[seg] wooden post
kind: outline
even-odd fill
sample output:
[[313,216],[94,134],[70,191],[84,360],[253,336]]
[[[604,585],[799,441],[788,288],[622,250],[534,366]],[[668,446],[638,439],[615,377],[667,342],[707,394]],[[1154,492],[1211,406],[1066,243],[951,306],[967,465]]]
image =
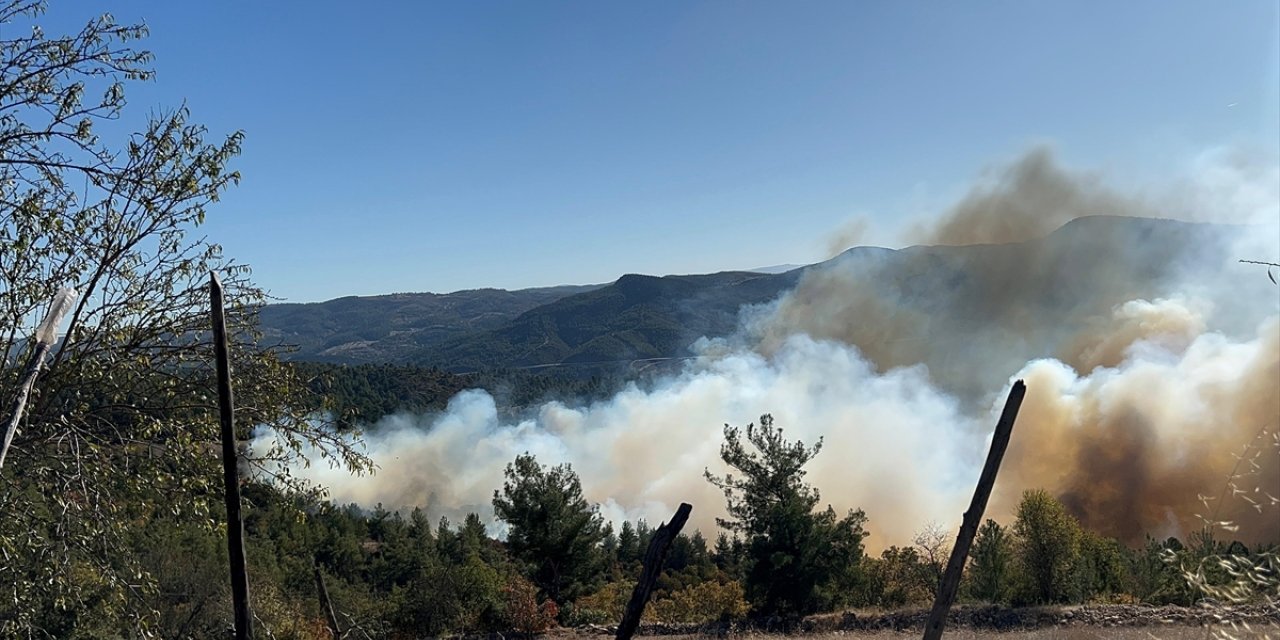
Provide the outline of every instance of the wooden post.
[[639,626],[643,612],[662,569],[671,545],[688,519],[692,508],[689,503],[682,503],[670,522],[662,524],[654,533],[644,557],[643,570],[617,630],[616,640],[630,640]]
[[46,356],[57,339],[57,331],[63,317],[75,301],[77,294],[74,288],[62,288],[55,296],[50,305],[50,310],[34,334],[35,347],[29,359],[20,384],[10,409],[9,418],[4,431],[3,443],[0,447],[0,468],[2,468],[13,438],[24,415],[26,404],[35,381],[42,367]]
[[50,347],[42,342],[38,342],[28,362],[21,382],[10,409],[9,419],[5,429],[3,443],[0,447],[0,468],[2,468],[13,439],[24,414],[27,401],[39,371]]
[[342,637],[339,624],[328,593],[319,563],[313,557],[313,564],[314,576],[318,594],[321,609],[325,616],[331,634],[335,640],[340,640]]
[[227,529],[236,640],[250,640],[252,636],[252,617],[250,609],[238,472],[238,459],[234,421],[234,408],[231,384],[228,340],[226,329],[223,288],[215,272],[210,272],[210,297],[220,414]]
[[949,610],[955,599],[966,559],[982,518],[1004,454],[1010,439],[1012,429],[1026,390],[1023,380],[1018,380],[1013,385],[994,432],[992,443],[969,508],[964,515],[962,524],[941,583],[923,635],[924,640],[939,640],[942,636]]

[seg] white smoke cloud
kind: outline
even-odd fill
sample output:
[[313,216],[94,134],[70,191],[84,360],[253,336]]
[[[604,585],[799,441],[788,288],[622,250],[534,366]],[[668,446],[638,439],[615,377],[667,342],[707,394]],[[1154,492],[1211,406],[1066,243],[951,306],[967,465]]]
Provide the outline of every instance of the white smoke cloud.
[[575,407],[556,402],[546,403],[524,421],[502,422],[492,397],[482,391],[467,391],[454,398],[445,412],[434,416],[390,415],[369,429],[365,444],[380,468],[373,478],[347,478],[342,471],[316,467],[301,472],[330,488],[333,501],[401,508],[432,505],[438,514],[455,517],[470,510],[490,516],[492,491],[501,485],[504,465],[526,450],[548,465],[569,462],[580,475],[588,498],[602,505],[604,515],[614,520],[643,518],[654,523],[667,519],[682,500],[694,504],[693,525],[712,535],[715,517],[724,515],[724,496],[703,478],[704,468],[719,473],[718,452],[726,422],[739,427],[770,412],[789,437],[826,444],[810,466],[808,479],[822,490],[823,500],[841,510],[862,508],[872,515],[877,538],[906,540],[918,524],[950,512],[958,517],[981,460],[984,434],[958,412],[954,401],[933,388],[923,367],[902,368],[878,375],[853,347],[796,335],[769,358],[745,350],[694,362],[682,373],[647,391],[632,386],[606,401]]
[[[1119,300],[1108,315],[1069,330],[1047,348],[1061,359],[1017,359],[977,396],[955,397],[922,362],[937,345],[911,331],[929,331],[931,318],[905,312],[894,292],[869,288],[837,272],[819,272],[777,303],[754,309],[738,337],[700,341],[701,356],[680,372],[643,389],[632,385],[608,400],[581,405],[548,402],[516,420],[504,419],[493,398],[483,391],[464,391],[437,415],[391,415],[366,429],[366,449],[380,469],[370,478],[318,466],[293,471],[328,487],[333,501],[399,508],[425,507],[434,516],[491,515],[490,501],[506,464],[527,450],[545,464],[572,463],[587,494],[610,520],[666,520],[681,501],[694,504],[693,525],[711,536],[724,509],[723,495],[703,479],[704,467],[720,474],[718,452],[725,422],[739,427],[770,412],[790,439],[826,442],[806,477],[837,510],[863,508],[870,518],[871,548],[908,543],[913,532],[927,522],[957,523],[973,489],[1008,379],[1026,377],[1029,391],[988,515],[1006,521],[1020,491],[1041,486],[1059,494],[1091,525],[1127,538],[1191,526],[1198,495],[1219,491],[1241,446],[1260,429],[1275,429],[1280,411],[1280,297],[1262,272],[1238,268],[1233,264],[1178,264],[1181,285],[1169,296]],[[1219,153],[1201,157],[1196,180],[1168,199],[1205,219],[1257,225],[1229,254],[1269,260],[1280,254],[1280,234],[1266,235],[1280,221],[1280,171]],[[1040,148],[998,188],[987,183],[951,210],[966,218],[982,217],[982,198],[1016,204],[1017,226],[990,221],[972,229],[945,219],[929,227],[939,233],[1012,232],[1093,212],[1099,203],[1119,206],[1139,200],[1112,187],[1095,193],[1096,176],[1080,182],[1055,173],[1053,160]],[[948,376],[989,372],[989,362],[1019,357],[1013,348],[994,354],[991,340],[966,350],[966,336],[949,334]],[[1008,343],[1023,348],[1039,339],[997,314],[992,320]],[[1019,314],[1023,292],[995,279],[985,290],[1008,297],[996,311]],[[1276,479],[1277,457],[1272,451],[1259,478],[1265,483]],[[846,262],[850,270],[878,262],[878,254]],[[988,268],[984,273],[1004,278],[1012,269]],[[855,333],[844,326],[849,317],[863,323]],[[1260,536],[1280,535],[1264,526]]]

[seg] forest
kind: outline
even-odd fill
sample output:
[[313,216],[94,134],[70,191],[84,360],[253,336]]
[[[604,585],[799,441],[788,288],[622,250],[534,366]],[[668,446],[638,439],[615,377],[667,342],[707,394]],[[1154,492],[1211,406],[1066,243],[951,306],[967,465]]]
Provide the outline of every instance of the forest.
[[[521,456],[508,466],[506,483],[494,492],[493,507],[506,536],[495,537],[477,513],[460,522],[432,521],[421,508],[405,513],[287,497],[269,484],[245,485],[247,545],[255,615],[265,631],[278,638],[323,638],[328,636],[313,576],[318,566],[343,629],[356,637],[398,638],[490,632],[537,633],[556,626],[615,625],[631,593],[654,527],[645,521],[607,524],[582,496],[582,487],[571,466],[541,466],[533,456]],[[729,520],[721,531],[680,533],[667,558],[644,622],[672,625],[723,625],[763,619],[797,620],[807,614],[854,609],[890,610],[928,606],[934,599],[954,533],[926,522],[911,542],[869,553],[863,541],[875,519],[859,511],[841,514],[819,507],[819,494],[796,474],[816,449],[788,441],[765,415],[758,428],[728,429],[722,455],[742,475],[729,494]],[[1042,490],[1025,492],[1012,522],[985,521],[974,543],[962,582],[960,602],[1015,606],[1084,603],[1192,604],[1210,594],[1240,587],[1242,581],[1276,575],[1276,548],[1217,539],[1206,530],[1185,540],[1151,538],[1135,548],[1083,529],[1058,500]],[[156,518],[134,534],[141,568],[155,580],[154,590],[134,605],[156,613],[153,630],[162,637],[213,637],[226,627],[230,606],[225,541],[217,526],[196,526],[171,518]],[[109,590],[102,584],[100,592],[83,594],[75,610],[42,610],[40,626],[62,637],[95,637],[112,629]]]

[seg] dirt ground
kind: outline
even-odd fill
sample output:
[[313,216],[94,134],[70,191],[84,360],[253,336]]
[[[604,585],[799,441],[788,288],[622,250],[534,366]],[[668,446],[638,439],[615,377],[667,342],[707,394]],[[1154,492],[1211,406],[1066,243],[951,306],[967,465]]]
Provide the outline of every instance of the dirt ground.
[[[1280,638],[1280,627],[1271,626],[1259,628],[1232,631],[1230,636],[1216,635],[1208,628],[1186,627],[1111,628],[1083,627],[1054,628],[1029,631],[998,631],[961,629],[944,633],[944,640],[1088,640],[1101,639],[1134,640],[1168,639],[1173,640],[1207,640],[1227,637],[1242,638]],[[904,632],[880,631],[876,632],[841,632],[801,636],[806,640],[897,640],[918,639],[922,636],[920,631]],[[708,636],[662,636],[674,640],[707,640]]]
[[[1044,607],[1013,609],[991,606],[963,606],[952,610],[944,637],[948,640],[1085,640],[1108,638],[1123,640],[1148,640],[1154,638],[1193,640],[1217,638],[1280,638],[1280,610],[1268,606],[1154,607],[1131,605],[1088,605],[1069,607]],[[761,640],[792,637],[808,640],[894,640],[921,637],[927,615],[923,609],[887,612],[859,611],[813,617],[788,625],[759,621],[750,625],[689,627],[642,625],[638,636],[668,638],[675,640]],[[600,640],[602,636],[612,637],[616,628],[601,626],[553,633],[557,640]]]

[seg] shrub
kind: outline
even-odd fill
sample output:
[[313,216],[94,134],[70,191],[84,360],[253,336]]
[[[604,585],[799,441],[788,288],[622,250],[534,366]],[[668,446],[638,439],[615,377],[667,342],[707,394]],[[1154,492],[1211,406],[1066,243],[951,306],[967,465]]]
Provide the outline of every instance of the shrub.
[[724,582],[708,581],[695,585],[689,586],[652,601],[646,612],[646,619],[669,624],[698,624],[722,620],[729,620],[745,617],[749,608],[742,585],[735,581]]
[[549,600],[539,603],[537,597],[537,587],[519,575],[511,575],[502,589],[503,607],[503,621],[507,627],[519,633],[530,634],[544,632],[555,625],[559,611],[553,600]]
[[633,589],[634,584],[616,581],[608,583],[591,595],[580,598],[575,602],[575,608],[601,612],[607,620],[615,623],[620,622]]

